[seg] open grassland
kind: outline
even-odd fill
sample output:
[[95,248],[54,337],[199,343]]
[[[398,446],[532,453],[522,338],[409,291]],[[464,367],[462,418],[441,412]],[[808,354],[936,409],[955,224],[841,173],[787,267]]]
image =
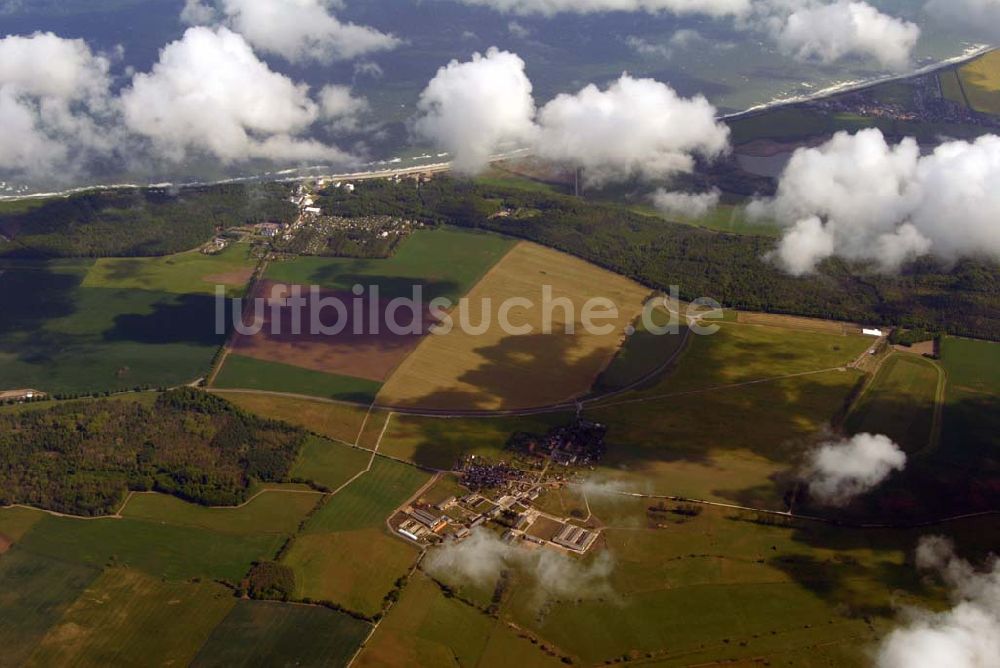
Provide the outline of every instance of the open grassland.
[[793,469],[802,455],[843,411],[863,377],[860,372],[841,369],[865,350],[869,341],[855,337],[726,322],[714,336],[695,336],[674,372],[641,389],[586,409],[585,417],[608,424],[608,451],[599,467],[599,475],[616,479],[635,491],[679,495],[782,509],[787,482],[779,474]]
[[224,337],[216,334],[214,298],[208,294],[182,294],[145,290],[83,287],[84,280],[93,264],[92,260],[59,261],[0,261],[0,382],[4,389],[34,388],[53,394],[128,389],[138,385],[173,386],[188,383],[206,372],[212,358]]
[[317,606],[292,605],[270,602],[240,600],[213,632],[191,665],[197,668],[267,666],[279,665],[305,668],[346,665],[369,632],[369,625],[345,614]]
[[2,508],[0,512],[0,554],[6,552],[10,547],[21,539],[44,515],[32,509],[26,508]]
[[0,664],[7,666],[22,666],[37,643],[83,590],[99,574],[96,569],[80,564],[43,556],[15,547],[0,557],[0,649]]
[[[679,327],[678,334],[658,335],[647,328],[644,318],[640,318],[635,326],[635,332],[627,338],[624,344],[609,366],[602,372],[595,384],[594,389],[596,393],[619,390],[629,387],[645,379],[653,372],[678,356],[685,339],[687,326]],[[670,324],[671,316],[664,308],[657,308],[651,312],[651,324],[655,327],[664,327]]]
[[128,289],[181,294],[215,294],[216,285],[224,285],[230,296],[240,296],[251,277],[256,262],[249,254],[250,245],[237,243],[214,255],[207,255],[198,251],[193,251],[157,258],[116,258],[98,259],[89,270],[83,282],[83,288]]
[[294,570],[296,579],[295,598],[317,601],[329,601],[370,617],[382,610],[384,597],[392,590],[397,579],[406,575],[418,556],[418,550],[402,540],[389,535],[381,528],[329,533],[309,533],[297,537],[282,562]]
[[356,661],[357,666],[414,665],[433,667],[463,665],[485,668],[508,666],[534,667],[560,665],[556,659],[546,654],[501,622],[454,598],[446,597],[435,583],[422,573],[416,573],[407,586],[398,604],[392,608]]
[[949,386],[1000,396],[1000,343],[950,337],[942,339],[941,362],[947,371]]
[[962,85],[969,104],[975,110],[986,114],[1000,115],[1000,51],[995,50],[961,67],[959,73]]
[[383,298],[410,297],[414,286],[423,286],[425,300],[443,297],[456,301],[468,292],[487,271],[510,250],[514,242],[496,235],[446,228],[430,230],[418,230],[401,245],[393,257],[386,259],[370,260],[306,257],[272,264],[267,271],[267,279],[291,285],[319,286],[338,292],[348,292],[356,283],[366,287],[377,285]]
[[199,528],[222,533],[242,535],[269,534],[289,535],[295,532],[304,517],[313,509],[320,499],[318,492],[279,489],[263,492],[240,508],[213,508],[185,502],[172,496],[154,493],[134,494],[122,512],[123,517],[167,525]]
[[286,539],[280,534],[243,535],[229,534],[187,526],[177,526],[131,519],[85,520],[45,516],[18,543],[25,550],[39,557],[70,559],[89,566],[102,567],[110,563],[132,567],[155,577],[177,580],[196,578],[217,579],[238,582],[245,575],[253,561],[271,559]]
[[[525,241],[517,245],[469,294],[466,302],[452,314],[455,327],[447,334],[428,336],[389,379],[378,398],[379,405],[447,409],[509,409],[541,406],[571,399],[586,393],[623,343],[625,329],[639,313],[648,291],[635,283],[573,257]],[[586,332],[581,324],[584,303],[597,297],[609,299],[618,312],[595,323],[608,329],[603,333]],[[498,321],[500,305],[515,298],[531,300],[533,307],[512,309],[509,323],[530,333],[519,336],[504,332]],[[565,308],[552,308],[551,333],[543,332],[544,312],[542,286],[551,286],[553,300],[572,304],[574,313],[568,315]],[[481,334],[474,333],[474,328],[484,323],[488,325]],[[575,334],[566,333],[566,324],[575,324]],[[472,327],[462,327],[464,309],[464,321]]]
[[[812,651],[818,666],[837,656],[842,666],[866,666],[879,637],[896,624],[899,607],[904,605],[939,606],[947,601],[945,590],[934,586],[912,565],[912,551],[924,530],[852,530],[805,523],[789,526],[756,524],[754,514],[708,508],[695,518],[669,512],[650,512],[656,501],[641,499],[603,499],[591,505],[606,526],[604,546],[614,564],[608,576],[567,591],[517,569],[501,611],[501,619],[510,619],[586,666],[625,656],[653,661],[658,665],[706,665],[737,660],[785,666],[784,655]],[[990,550],[990,539],[981,533],[995,530],[997,519],[982,519],[934,527],[932,531],[954,537],[961,553],[978,562]],[[582,566],[601,556],[589,554]]]
[[916,355],[896,353],[885,360],[865,394],[854,408],[845,425],[848,430],[854,433],[862,432],[887,435],[909,452],[913,453],[929,446],[933,441],[931,432],[939,382],[939,371],[934,363]]
[[322,533],[384,527],[386,521],[395,509],[401,505],[429,480],[430,476],[414,467],[391,460],[376,457],[372,464],[372,468],[334,496],[312,517],[305,528],[306,533]]
[[370,404],[381,388],[381,384],[370,380],[322,372],[282,363],[258,359],[237,354],[229,354],[221,370],[215,379],[213,386],[222,389],[245,389],[287,393],[356,402],[362,404]]
[[304,398],[282,397],[266,394],[242,393],[219,393],[228,401],[247,411],[262,417],[286,422],[333,440],[353,444],[357,438],[367,412],[367,408],[312,400]]
[[857,335],[861,334],[861,327],[856,324],[817,319],[774,314],[747,312],[737,312],[736,319],[738,323],[761,325],[828,334]]
[[88,586],[41,641],[27,663],[32,666],[81,665],[89,666],[158,665],[188,665],[216,625],[220,623],[237,601],[230,590],[211,582],[166,582],[130,569],[110,568]]
[[942,93],[945,99],[968,108],[968,104],[957,69],[953,68],[942,71],[938,75]]
[[364,450],[343,445],[318,438],[310,438],[304,446],[291,472],[292,478],[314,482],[330,490],[336,490],[358,473],[366,468],[371,457],[370,453]]
[[514,432],[544,433],[553,426],[566,423],[571,417],[570,413],[519,418],[481,418],[443,419],[401,415],[394,415],[380,446],[381,453],[411,462],[419,466],[442,470],[450,470],[463,456],[473,454],[495,460],[503,457],[505,443]]

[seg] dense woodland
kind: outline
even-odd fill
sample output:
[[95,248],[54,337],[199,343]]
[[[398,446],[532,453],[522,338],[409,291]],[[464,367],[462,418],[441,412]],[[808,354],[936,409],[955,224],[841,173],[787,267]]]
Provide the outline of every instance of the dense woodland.
[[294,219],[298,210],[288,199],[291,190],[283,184],[226,184],[174,190],[162,188],[97,191],[47,200],[37,206],[0,209],[0,256],[38,258],[83,257],[133,257],[166,255],[195,248],[226,228],[270,220],[286,222]]
[[927,258],[910,264],[899,276],[882,275],[831,258],[816,276],[797,278],[785,274],[764,258],[775,246],[774,238],[720,233],[644,215],[618,205],[592,202],[566,195],[484,185],[440,177],[417,188],[413,183],[369,182],[360,185],[353,195],[337,192],[327,194],[324,204],[340,215],[389,215],[409,217],[428,224],[450,224],[485,229],[534,241],[580,257],[657,289],[678,285],[682,298],[710,297],[735,308],[905,327],[1000,340],[1000,266],[986,261],[964,260],[949,268]]
[[67,403],[15,413],[0,413],[0,505],[20,503],[61,512],[90,516],[114,513],[128,490],[158,491],[206,505],[234,505],[245,501],[253,481],[285,481],[306,436],[302,431],[279,422],[263,420],[242,411],[222,399],[191,387],[163,393],[150,408],[134,401],[115,399]]

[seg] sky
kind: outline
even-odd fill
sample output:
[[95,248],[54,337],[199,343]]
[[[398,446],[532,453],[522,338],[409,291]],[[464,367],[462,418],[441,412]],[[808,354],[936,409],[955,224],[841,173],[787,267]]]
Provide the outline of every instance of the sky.
[[[657,82],[678,99],[705,99],[720,114],[835,84],[909,69],[954,54],[985,38],[973,29],[988,0],[969,0],[967,25],[935,9],[897,0],[868,3],[848,0],[351,0],[0,0],[0,46],[11,63],[51,63],[34,74],[31,66],[0,68],[0,119],[19,132],[0,141],[0,181],[43,188],[121,181],[193,180],[255,174],[287,166],[324,164],[352,168],[398,156],[424,155],[441,147],[440,138],[420,131],[422,94],[441,68],[496,49],[519,58],[531,87],[531,103],[545,112],[549,127],[558,112],[567,132],[572,98],[587,87],[630,86],[626,79]],[[558,157],[560,139],[550,127],[545,150]],[[64,77],[80,72],[79,86],[68,86]],[[65,80],[45,85],[50,69]],[[546,105],[564,95],[560,108]]]

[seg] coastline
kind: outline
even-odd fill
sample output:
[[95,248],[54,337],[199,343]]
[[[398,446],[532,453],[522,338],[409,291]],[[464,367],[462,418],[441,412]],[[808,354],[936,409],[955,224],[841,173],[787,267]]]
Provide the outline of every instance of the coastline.
[[[338,180],[360,180],[391,177],[424,172],[442,172],[450,170],[450,162],[436,162],[413,165],[408,167],[378,169],[358,172],[322,173],[328,166],[316,166],[286,169],[254,175],[210,181],[197,181],[178,183],[167,182],[141,184],[131,183],[80,186],[60,191],[10,195],[0,195],[0,203],[67,197],[78,194],[101,191],[204,187],[231,184],[272,181],[281,182],[296,182],[319,178]],[[926,75],[970,62],[999,48],[993,45],[977,45],[956,56],[904,73],[887,75],[870,79],[845,82],[824,88],[813,93],[778,99],[739,111],[718,116],[720,121],[730,121],[755,116],[775,109],[824,99],[847,93],[860,91],[879,85]],[[518,149],[502,154],[492,156],[491,161],[508,159],[517,154],[524,154],[528,149]],[[398,164],[399,158],[368,163],[370,165]]]

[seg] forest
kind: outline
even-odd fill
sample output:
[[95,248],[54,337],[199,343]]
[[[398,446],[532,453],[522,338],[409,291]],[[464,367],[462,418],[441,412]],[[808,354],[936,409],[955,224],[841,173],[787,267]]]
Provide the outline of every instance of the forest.
[[337,215],[400,215],[428,224],[448,224],[484,229],[540,243],[582,258],[660,291],[676,284],[683,299],[710,297],[732,308],[928,330],[1000,341],[1000,268],[994,263],[968,259],[947,267],[927,257],[909,264],[899,275],[886,275],[834,258],[823,263],[817,275],[798,278],[785,274],[765,258],[775,245],[774,238],[716,232],[640,213],[618,204],[600,203],[558,193],[537,192],[441,177],[417,187],[412,183],[365,182],[351,195],[334,192],[324,196],[324,205]]
[[93,257],[137,257],[160,256],[192,249],[206,242],[214,235],[231,227],[271,220],[289,222],[295,218],[298,209],[289,201],[290,188],[283,184],[228,184],[177,189],[159,188],[95,191],[45,200],[37,206],[0,209],[0,257],[40,258]]
[[114,399],[61,403],[51,407],[35,407],[19,412],[0,413],[0,505],[23,504],[60,512],[86,516],[113,514],[128,491],[159,491],[205,505],[236,505],[246,500],[252,483],[284,481],[305,439],[304,432],[283,423],[261,419],[244,412],[224,400],[192,387],[162,393],[151,407],[132,400]]

